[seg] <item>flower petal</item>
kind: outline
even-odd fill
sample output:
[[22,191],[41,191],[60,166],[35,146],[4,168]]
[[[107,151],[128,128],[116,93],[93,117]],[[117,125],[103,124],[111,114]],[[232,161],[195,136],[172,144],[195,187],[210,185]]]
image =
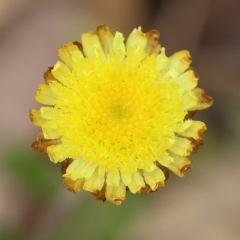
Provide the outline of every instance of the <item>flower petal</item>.
[[145,51],[150,55],[154,53],[157,54],[159,53],[161,47],[158,41],[160,36],[160,33],[156,30],[152,30],[146,33],[147,41],[145,48]]
[[191,56],[189,52],[190,51],[184,50],[174,53],[169,59],[169,61],[167,67],[164,69],[167,71],[173,69],[174,69],[179,73],[183,73],[189,66],[191,62]]
[[53,100],[54,102],[55,97],[49,85],[47,84],[39,84],[38,87],[37,91],[35,95],[35,100],[40,103],[48,105],[53,105]]
[[108,55],[113,46],[113,40],[114,38],[111,32],[110,31],[109,27],[106,25],[101,25],[97,27],[96,34],[98,37],[99,41],[101,45],[101,47],[106,57]]
[[29,116],[33,124],[38,127],[41,127],[44,122],[45,124],[45,119],[42,118],[41,113],[39,110],[30,109],[29,112]]
[[57,145],[52,145],[47,147],[47,152],[50,160],[55,163],[64,161],[66,159],[69,157],[69,152],[66,147],[65,147],[61,144]]
[[183,130],[178,132],[179,135],[184,137],[191,138],[195,139],[195,140],[203,138],[202,137],[202,135],[206,129],[206,127],[205,123],[198,121],[188,120],[183,123]]
[[90,33],[82,34],[82,40],[83,50],[86,57],[90,59],[97,57],[103,58],[103,53],[102,49],[98,36],[96,34],[92,34],[90,31]]
[[141,27],[140,26],[137,30],[136,27],[131,33],[128,38],[126,44],[126,48],[128,49],[130,47],[136,48],[144,50],[145,48],[147,43],[147,39],[146,34],[141,31]]
[[125,56],[125,49],[124,38],[122,34],[123,33],[117,32],[116,33],[113,40],[113,46],[112,51],[113,49],[114,54],[119,61],[123,61]]
[[171,153],[172,158],[173,156],[174,161],[168,165],[168,168],[172,171],[177,175],[180,177],[184,177],[185,176],[184,174],[187,169],[192,168],[192,165],[190,161],[186,157]]
[[200,88],[196,88],[192,90],[193,94],[196,98],[197,99],[197,103],[195,105],[188,109],[188,111],[202,110],[207,108],[211,106],[213,103],[213,98],[207,95],[206,94],[204,90]]
[[95,171],[91,177],[85,180],[85,183],[83,187],[86,190],[92,192],[100,191],[103,187],[105,182],[105,178],[101,176],[99,176],[97,170],[95,170]]
[[60,46],[59,50],[58,48],[58,53],[60,58],[66,66],[70,69],[72,68],[72,62],[76,59],[73,59],[73,55],[77,55],[76,54],[79,56],[78,60],[81,59],[83,59],[83,55],[80,49],[82,49],[82,47],[80,43],[76,42],[71,42],[71,43],[64,45]]
[[51,72],[53,68],[54,67],[49,67],[44,73],[43,77],[44,77],[46,83],[48,83],[54,81],[58,81],[52,74]]
[[54,67],[51,71],[52,75],[57,79],[63,84],[66,86],[72,87],[73,81],[75,77],[71,72],[69,68],[63,63],[59,61],[54,65]]
[[180,137],[176,138],[173,145],[170,149],[170,151],[178,155],[182,156],[186,156],[190,155],[193,149],[191,143],[191,141],[185,138],[181,138]]
[[127,186],[129,186],[130,182],[131,184],[132,178],[132,174],[123,172],[121,172],[121,176],[123,183]]
[[136,172],[132,174],[132,178],[131,182],[128,186],[130,190],[132,193],[136,193],[143,187],[145,187],[145,183],[143,179],[143,178],[139,172]]
[[75,181],[71,180],[73,179],[68,178],[64,178],[63,181],[63,186],[71,192],[76,193],[77,193],[81,190],[82,190],[85,180],[82,178],[83,179],[78,179]]
[[37,136],[37,141],[33,142],[32,147],[37,151],[45,153],[47,152],[47,148],[52,145],[55,145],[60,144],[60,139],[45,139],[43,134],[41,131]]
[[108,173],[106,181],[108,187],[109,186],[118,187],[120,182],[120,177],[119,173]]
[[125,198],[126,194],[126,186],[121,182],[120,182],[118,187],[108,186],[106,186],[106,199],[111,202],[115,204],[116,205],[121,205],[123,202]]
[[152,191],[154,191],[160,186],[164,186],[165,175],[163,173],[159,168],[157,168],[151,172],[144,171],[143,175],[144,175],[145,182],[149,185]]
[[193,70],[190,70],[186,71],[178,76],[177,78],[173,79],[173,83],[174,82],[180,85],[180,86],[185,88],[187,92],[188,91],[191,90],[197,86],[198,81],[198,77],[195,71]]

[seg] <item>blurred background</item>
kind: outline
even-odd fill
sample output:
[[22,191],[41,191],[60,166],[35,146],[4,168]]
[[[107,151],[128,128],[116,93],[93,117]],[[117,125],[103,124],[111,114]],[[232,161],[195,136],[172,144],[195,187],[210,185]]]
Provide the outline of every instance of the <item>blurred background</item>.
[[[239,109],[240,99],[240,1],[236,0],[161,0],[103,0],[97,1],[65,0],[0,0],[0,127],[0,240],[61,240],[65,239],[98,240],[143,240],[147,239],[180,240],[190,239],[199,240],[240,240],[240,161],[240,113]],[[60,166],[50,163],[46,155],[35,152],[30,146],[39,130],[31,124],[28,115],[29,108],[39,108],[33,97],[37,88],[38,83],[43,82],[42,73],[57,61],[57,49],[59,45],[75,40],[80,40],[81,33],[95,30],[100,23],[107,23],[113,32],[120,31],[126,36],[136,27],[141,26],[144,32],[157,28],[161,33],[160,44],[166,47],[168,57],[177,50],[190,49],[193,61],[192,65],[200,76],[199,86],[205,89],[216,100],[211,108],[196,114],[195,118],[207,123],[208,130],[204,135],[204,146],[200,148],[197,155],[191,157],[194,168],[186,173],[186,179],[179,179],[172,174],[165,187],[152,194],[142,195],[133,195],[129,193],[123,205],[119,207],[107,202],[95,201],[90,193],[81,192],[75,195],[64,189],[61,184]]]

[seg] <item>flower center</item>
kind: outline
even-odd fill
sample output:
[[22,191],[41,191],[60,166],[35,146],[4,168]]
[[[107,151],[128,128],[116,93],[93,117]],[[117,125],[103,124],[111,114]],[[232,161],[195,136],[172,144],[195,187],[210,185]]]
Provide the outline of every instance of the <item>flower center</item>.
[[[179,86],[173,83],[168,79],[158,79],[158,72],[156,66],[156,59],[155,55],[149,56],[145,53],[137,54],[129,50],[125,59],[120,62],[114,55],[109,57],[108,61],[104,61],[99,57],[90,60],[85,59],[81,62],[78,62],[76,66],[81,69],[85,69],[85,71],[76,71],[75,89],[71,89],[71,99],[68,103],[61,106],[54,105],[63,112],[59,121],[58,129],[62,136],[62,143],[69,151],[70,157],[75,158],[82,157],[85,162],[90,162],[109,172],[115,172],[120,171],[133,173],[140,169],[146,168],[156,161],[157,156],[171,147],[172,141],[177,130],[177,124],[183,121],[185,115],[184,111],[178,110],[182,100],[178,97],[178,92]],[[69,93],[66,99],[69,99]]]
[[144,111],[143,104],[144,100],[140,90],[128,87],[127,87],[125,82],[121,82],[120,86],[114,87],[107,86],[102,92],[96,94],[96,95],[89,104],[94,107],[92,107],[90,113],[91,117],[94,123],[95,121],[96,129],[103,134],[109,133],[115,134],[119,137],[124,136],[128,137],[132,134],[133,128],[138,127],[141,121],[146,120],[147,116],[143,117]]

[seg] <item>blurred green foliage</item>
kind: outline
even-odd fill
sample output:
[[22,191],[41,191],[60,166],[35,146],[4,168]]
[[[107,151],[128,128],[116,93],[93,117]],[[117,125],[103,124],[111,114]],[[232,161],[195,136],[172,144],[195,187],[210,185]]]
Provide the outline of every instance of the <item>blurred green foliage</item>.
[[6,227],[5,229],[5,227],[1,230],[0,235],[0,239],[3,240],[32,240],[25,235],[27,234],[24,234],[17,232],[10,228]]
[[31,149],[17,148],[16,149],[7,151],[7,155],[6,166],[8,170],[12,177],[16,179],[25,188],[26,188],[29,194],[37,198],[42,201],[47,201],[49,197],[50,197],[54,194],[58,187],[61,182],[62,177],[60,171],[60,166],[54,164],[49,161],[47,155],[45,154],[38,153]]

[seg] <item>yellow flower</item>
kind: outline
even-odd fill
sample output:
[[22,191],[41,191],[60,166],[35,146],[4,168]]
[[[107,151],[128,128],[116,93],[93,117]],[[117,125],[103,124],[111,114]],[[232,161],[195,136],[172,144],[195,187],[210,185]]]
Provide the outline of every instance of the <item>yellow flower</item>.
[[160,34],[156,29],[143,34],[140,27],[132,31],[125,44],[123,35],[117,31],[114,37],[106,25],[100,25],[94,33],[87,33],[82,35],[82,43],[74,42],[59,47],[59,56],[61,60],[45,72],[44,77],[46,82],[39,85],[35,97],[36,101],[45,105],[38,110],[30,109],[30,117],[34,125],[41,127],[42,131],[32,146],[38,151],[48,153],[50,160],[55,163],[62,162],[63,185],[75,194],[82,189],[92,192],[97,199],[110,201],[118,205],[124,201],[127,189],[134,193],[145,193],[157,190],[157,188],[164,185],[169,169],[182,178],[186,169],[191,168],[191,163],[186,157],[195,152],[202,143],[202,134],[207,129],[203,122],[191,120],[193,113],[206,108],[212,104],[213,100],[205,94],[204,90],[197,88],[198,78],[195,72],[189,67],[191,62],[189,51],[180,51],[167,58],[165,54],[165,49],[160,47],[158,40]]

